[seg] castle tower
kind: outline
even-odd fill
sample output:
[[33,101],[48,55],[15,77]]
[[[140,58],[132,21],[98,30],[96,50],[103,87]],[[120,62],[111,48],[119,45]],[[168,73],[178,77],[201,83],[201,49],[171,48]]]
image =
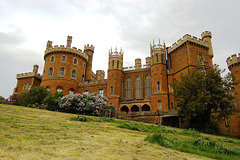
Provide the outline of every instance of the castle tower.
[[142,68],[141,59],[139,58],[137,59],[135,59],[135,68],[137,69],[141,69]]
[[208,48],[209,46],[208,54],[212,59],[214,55],[213,56],[212,42],[211,41],[212,35],[210,31],[204,31],[206,32],[202,32],[201,36],[203,41],[209,42],[208,43]]
[[151,67],[151,57],[147,57],[146,60],[146,67],[149,68]]
[[151,87],[152,93],[151,100],[152,106],[154,111],[161,110],[168,110],[168,99],[167,80],[166,61],[166,49],[165,45],[161,45],[160,43],[155,45],[154,41],[153,44],[154,45],[150,45],[151,57]]
[[104,70],[97,70],[96,73],[97,80],[104,80],[105,74]]
[[88,62],[86,67],[86,71],[85,75],[86,75],[85,79],[86,81],[90,81],[92,76],[92,63],[94,50],[94,46],[92,45],[86,44],[88,45],[84,45],[84,52],[87,56],[88,54]]
[[116,48],[114,52],[113,53],[112,48],[109,52],[109,58],[108,73],[107,92],[107,96],[109,100],[109,103],[112,103],[116,108],[118,111],[119,103],[119,98],[123,97],[122,96],[122,91],[123,85],[122,87],[123,77],[123,53],[122,48],[119,53]]
[[34,65],[33,68],[33,72],[31,72],[35,75],[39,74],[38,73],[38,70],[39,66],[38,65]]
[[[62,45],[58,46],[59,45],[52,46],[52,41],[48,41],[46,47],[45,54],[44,52],[44,57],[45,63],[43,73],[41,86],[45,87],[53,93],[62,91],[64,95],[66,95],[70,93],[74,93],[78,92],[78,82],[80,82],[84,81],[85,75],[85,69],[88,63],[89,58],[88,54],[92,54],[94,52],[92,51],[94,47],[90,46],[85,46],[85,50],[83,53],[81,49],[77,49],[76,47],[71,47],[72,39],[71,35],[67,37],[67,42],[66,46]],[[36,68],[34,68],[35,72]],[[90,58],[92,58],[91,55]]]

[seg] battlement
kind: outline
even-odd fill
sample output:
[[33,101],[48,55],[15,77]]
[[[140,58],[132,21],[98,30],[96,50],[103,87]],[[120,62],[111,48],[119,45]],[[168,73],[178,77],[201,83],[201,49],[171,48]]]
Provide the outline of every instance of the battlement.
[[[168,47],[168,53],[170,53],[176,50],[177,49],[183,44],[188,41],[202,46],[208,48],[209,48],[208,43],[208,42],[194,36],[192,36],[188,34],[185,35],[172,45],[173,46]],[[207,30],[206,32],[202,32],[205,34],[203,35],[208,34],[209,34]],[[211,35],[211,32],[210,33]]]
[[151,52],[156,51],[164,51],[165,49],[164,50],[165,46],[160,44],[160,42],[159,40],[159,44],[154,44],[154,40],[153,43],[153,44],[152,46],[150,42],[150,46]]
[[206,37],[208,37],[212,38],[212,35],[210,31],[205,31],[204,33],[203,31],[201,35],[202,39]]
[[232,67],[232,66],[240,64],[240,53],[238,53],[238,58],[236,54],[232,55],[232,56],[227,58],[227,62],[228,68]]
[[18,79],[25,78],[34,77],[35,75],[35,77],[40,79],[43,77],[39,74],[40,73],[36,74],[33,72],[27,72],[29,73],[25,73],[17,74],[16,78]]
[[84,51],[88,50],[92,50],[90,51],[94,52],[94,46],[92,45],[86,44],[88,45],[84,45]]
[[59,45],[54,45],[54,47],[52,48],[47,48],[45,51],[44,57],[46,57],[48,54],[53,53],[60,52],[73,53],[81,57],[87,61],[88,61],[88,55],[83,52],[82,51],[82,50],[75,47],[69,48],[71,47],[66,47],[63,45],[57,46]]
[[123,57],[124,51],[123,53],[122,47],[118,53],[117,48],[116,46],[114,53],[112,50],[112,47],[109,51],[109,58],[123,58]]

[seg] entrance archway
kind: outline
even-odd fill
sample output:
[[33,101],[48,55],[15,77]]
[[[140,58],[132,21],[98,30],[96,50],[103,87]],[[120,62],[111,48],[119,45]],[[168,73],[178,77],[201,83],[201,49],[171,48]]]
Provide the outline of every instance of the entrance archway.
[[129,112],[129,108],[126,106],[124,106],[120,108],[120,111],[123,112],[127,112],[128,113]]
[[139,112],[139,107],[137,105],[133,105],[131,108],[131,112]]
[[146,104],[145,103],[142,107],[142,111],[150,111],[150,106]]

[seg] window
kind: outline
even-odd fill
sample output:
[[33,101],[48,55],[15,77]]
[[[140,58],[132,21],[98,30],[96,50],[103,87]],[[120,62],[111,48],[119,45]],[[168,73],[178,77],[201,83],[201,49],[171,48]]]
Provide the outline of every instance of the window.
[[158,101],[158,109],[157,107],[158,110],[163,108],[162,107],[161,101]]
[[89,90],[84,90],[83,94],[89,94]]
[[225,127],[230,127],[229,123],[229,119],[227,118],[225,118]]
[[72,76],[72,78],[76,78],[76,70],[72,70],[71,78]]
[[54,62],[55,57],[53,55],[50,60],[52,62]]
[[84,66],[84,71],[86,67],[86,66],[85,62],[83,68]]
[[24,85],[24,90],[27,90],[28,86],[28,85],[27,81]]
[[119,67],[119,61],[117,61],[117,70]]
[[50,91],[50,87],[48,85],[46,88],[47,91]]
[[49,77],[53,76],[53,68],[49,68],[48,75]]
[[99,95],[103,96],[104,92],[104,90],[103,89],[99,89]]
[[136,79],[136,87],[135,85],[136,89],[136,97],[141,97],[141,79],[142,78],[138,77]]
[[84,82],[84,73],[82,76],[82,82]]
[[159,80],[157,83],[157,88],[159,92],[161,89]]
[[129,77],[126,82],[126,98],[131,98],[131,80]]
[[72,87],[69,91],[69,94],[74,94],[74,89]]
[[151,80],[149,76],[147,76],[145,80],[145,95],[146,97],[150,97],[151,95]]
[[77,61],[76,57],[73,61],[73,62],[76,66],[77,63]]
[[112,68],[114,68],[114,60],[112,60]]
[[62,56],[62,57],[61,61],[64,62],[66,61],[66,56]]
[[62,92],[62,87],[59,86],[57,89],[57,92]]
[[110,94],[113,95],[113,86],[111,86]]
[[199,59],[199,61],[203,61],[203,54],[199,53],[198,55]]
[[62,68],[64,67],[60,68],[59,76],[64,76],[64,68]]

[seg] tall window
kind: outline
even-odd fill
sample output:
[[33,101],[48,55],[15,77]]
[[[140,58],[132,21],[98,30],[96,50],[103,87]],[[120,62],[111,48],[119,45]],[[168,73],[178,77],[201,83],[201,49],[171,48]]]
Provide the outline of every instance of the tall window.
[[28,86],[28,85],[27,81],[24,85],[24,90],[27,90]]
[[57,89],[57,92],[62,92],[62,87],[59,86]]
[[131,98],[131,80],[129,77],[126,82],[126,98]]
[[198,55],[199,59],[199,61],[203,61],[203,54],[199,53]]
[[151,80],[149,76],[147,76],[145,80],[145,95],[146,97],[150,97],[151,95]]
[[72,87],[69,91],[69,94],[74,94],[74,89]]
[[112,68],[114,68],[114,60],[112,60]]
[[160,82],[158,80],[157,84],[157,88],[159,92],[161,89]]
[[50,60],[52,62],[54,62],[54,58],[55,59],[53,55]]
[[136,97],[141,97],[141,79],[142,78],[138,77],[136,79],[136,87],[135,85],[136,89]]
[[66,60],[66,56],[62,56],[62,60],[60,61],[65,62]]
[[77,63],[77,59],[75,58],[73,62],[76,66]]
[[76,70],[72,70],[72,72],[71,77],[74,78],[76,77]]
[[99,95],[103,96],[104,92],[104,90],[103,89],[99,89]]
[[64,76],[64,68],[62,68],[64,67],[60,68],[59,76]]
[[113,86],[111,86],[110,94],[113,95]]
[[49,76],[53,76],[53,68],[49,68],[48,75]]
[[162,105],[161,101],[158,101],[158,108],[156,109],[162,109]]
[[117,61],[117,70],[119,67],[119,61]]

